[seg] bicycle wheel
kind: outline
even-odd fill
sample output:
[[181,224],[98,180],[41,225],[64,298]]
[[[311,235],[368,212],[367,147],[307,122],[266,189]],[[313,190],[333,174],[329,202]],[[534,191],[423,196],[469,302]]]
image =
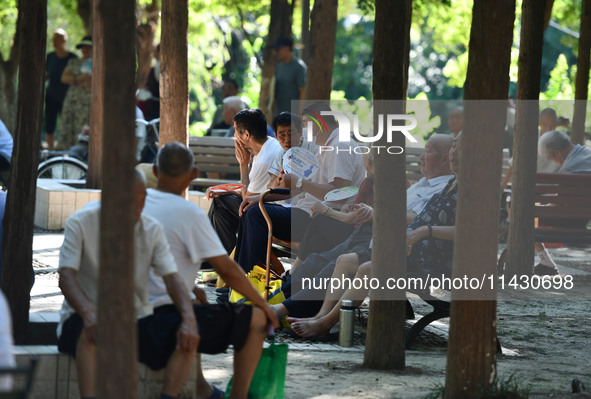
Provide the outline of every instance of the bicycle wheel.
[[86,178],[87,166],[84,162],[73,158],[60,156],[58,157],[52,158],[40,164],[38,170],[38,178],[58,179],[69,180],[83,180]]

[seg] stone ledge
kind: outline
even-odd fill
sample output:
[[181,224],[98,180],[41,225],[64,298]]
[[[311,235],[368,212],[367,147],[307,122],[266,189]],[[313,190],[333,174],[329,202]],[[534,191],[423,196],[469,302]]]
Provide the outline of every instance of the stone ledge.
[[[78,399],[79,395],[76,369],[74,359],[67,355],[59,353],[56,346],[15,346],[15,355],[18,366],[27,366],[30,356],[37,356],[39,360],[34,379],[32,391],[28,398],[32,399]],[[138,397],[142,399],[157,398],[160,393],[164,374],[163,370],[156,372],[151,370],[143,364],[138,364]],[[196,384],[196,367],[194,363],[179,395],[179,399],[188,399],[194,397]]]
[[[79,188],[84,186],[84,181],[45,179],[37,179],[37,185],[34,224],[42,229],[51,230],[63,230],[67,219],[71,214],[80,209],[89,202],[95,201],[99,201],[101,197],[101,191],[93,189]],[[206,200],[203,192],[197,191],[189,191],[189,200],[199,206],[207,213],[210,206],[210,201]]]

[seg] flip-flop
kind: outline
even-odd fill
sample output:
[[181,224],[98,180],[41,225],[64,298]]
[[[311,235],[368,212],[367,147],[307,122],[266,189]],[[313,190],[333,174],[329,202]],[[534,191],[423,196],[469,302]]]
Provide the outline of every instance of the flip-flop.
[[219,389],[215,386],[213,386],[213,392],[209,398],[210,399],[223,399],[225,395],[225,392]]

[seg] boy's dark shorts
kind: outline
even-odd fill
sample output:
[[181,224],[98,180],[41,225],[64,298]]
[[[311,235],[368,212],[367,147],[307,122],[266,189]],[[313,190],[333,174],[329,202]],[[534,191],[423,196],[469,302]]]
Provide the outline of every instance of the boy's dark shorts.
[[[193,306],[199,328],[200,340],[198,352],[202,353],[213,354],[224,352],[231,343],[237,352],[243,347],[248,336],[252,311],[252,307],[248,305],[224,304],[204,304]],[[166,305],[154,309],[154,314],[137,320],[138,336],[139,361],[145,364],[153,370],[159,370],[165,367],[176,346],[176,335],[182,319],[174,305]],[[83,319],[76,313],[66,320],[62,328],[62,332],[58,340],[58,349],[75,357],[77,342],[83,330]]]

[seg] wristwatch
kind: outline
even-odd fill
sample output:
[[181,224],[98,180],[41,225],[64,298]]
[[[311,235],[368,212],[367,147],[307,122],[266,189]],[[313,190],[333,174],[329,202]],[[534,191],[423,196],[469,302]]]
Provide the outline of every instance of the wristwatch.
[[298,178],[297,182],[296,183],[296,189],[301,190],[303,184],[303,180],[302,178]]

